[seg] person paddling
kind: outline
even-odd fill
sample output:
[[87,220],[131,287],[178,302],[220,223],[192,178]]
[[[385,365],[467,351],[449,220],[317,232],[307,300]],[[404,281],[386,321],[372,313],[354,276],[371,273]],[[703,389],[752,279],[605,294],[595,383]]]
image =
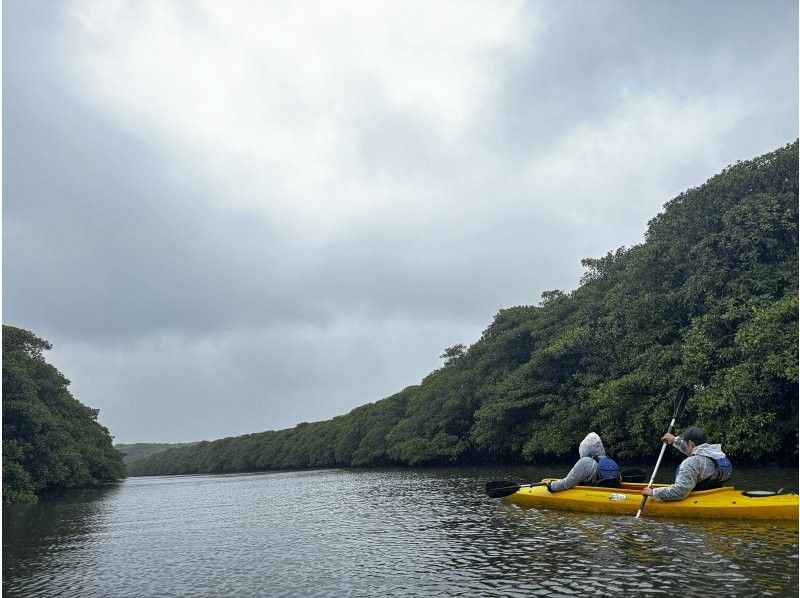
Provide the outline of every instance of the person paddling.
[[611,458],[607,457],[600,436],[591,431],[581,442],[579,446],[579,459],[564,479],[546,482],[546,486],[549,492],[556,492],[566,490],[577,485],[590,485],[619,486],[621,479],[621,475],[619,467]]
[[671,486],[658,488],[647,487],[642,491],[644,495],[652,496],[657,500],[667,501],[684,499],[692,490],[703,490],[719,487],[732,477],[732,464],[721,448],[721,444],[708,444],[705,432],[702,428],[690,427],[684,431],[682,435],[677,437],[669,433],[662,436],[662,441],[672,445],[678,450],[689,456],[678,467],[675,480]]

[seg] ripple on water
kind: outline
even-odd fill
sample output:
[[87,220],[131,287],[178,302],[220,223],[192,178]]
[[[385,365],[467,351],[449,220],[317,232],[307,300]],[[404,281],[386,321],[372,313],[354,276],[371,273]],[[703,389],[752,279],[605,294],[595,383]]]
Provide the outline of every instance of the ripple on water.
[[678,594],[687,592],[735,595],[797,595],[797,527],[719,522],[648,520],[522,508],[486,498],[481,487],[489,476],[479,470],[424,471],[322,471],[252,475],[133,478],[111,489],[25,507],[4,509],[3,587],[5,596],[262,596],[421,595],[471,596],[584,595],[593,593]]

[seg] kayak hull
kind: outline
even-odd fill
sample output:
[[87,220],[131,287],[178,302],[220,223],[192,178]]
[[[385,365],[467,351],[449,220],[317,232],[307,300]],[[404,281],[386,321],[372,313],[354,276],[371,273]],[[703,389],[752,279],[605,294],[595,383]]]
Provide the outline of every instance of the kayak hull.
[[[732,487],[723,487],[710,490],[691,492],[687,498],[679,501],[658,501],[650,497],[642,513],[642,517],[669,517],[715,519],[768,520],[798,520],[798,495],[786,494],[754,497],[746,496],[739,490]],[[526,507],[540,507],[589,512],[635,516],[642,499],[642,489],[647,485],[627,483],[618,488],[609,488],[586,486],[577,486],[565,491],[551,493],[543,486],[525,487],[505,499]]]

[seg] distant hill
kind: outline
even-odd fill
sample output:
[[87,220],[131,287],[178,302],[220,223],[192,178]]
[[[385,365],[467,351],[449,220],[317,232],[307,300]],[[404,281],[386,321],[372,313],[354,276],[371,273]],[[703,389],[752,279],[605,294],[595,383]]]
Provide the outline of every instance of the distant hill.
[[114,448],[108,430],[97,422],[98,410],[83,406],[68,390],[69,381],[54,367],[45,361],[43,352],[52,348],[48,342],[21,328],[3,325],[2,455],[2,488],[3,502],[33,502],[42,494],[72,488],[89,487],[116,480],[126,475],[121,453]]
[[[678,426],[699,425],[737,461],[771,459],[797,462],[798,404],[798,142],[763,156],[730,166],[704,184],[676,196],[649,222],[644,243],[581,261],[586,270],[579,287],[571,292],[545,291],[539,304],[501,309],[478,341],[468,348],[458,344],[443,351],[444,364],[417,385],[333,419],[162,451],[130,464],[129,475],[249,471],[294,468],[505,462],[547,462],[575,455],[578,442],[590,429],[600,433],[609,452],[619,459],[651,459],[670,418],[673,393],[684,383],[694,388]],[[529,276],[524,256],[511,256],[520,277]]]
[[114,447],[124,454],[123,460],[126,465],[155,453],[167,450],[173,448],[178,448],[198,444],[195,442],[189,443],[145,443],[123,444],[115,444]]

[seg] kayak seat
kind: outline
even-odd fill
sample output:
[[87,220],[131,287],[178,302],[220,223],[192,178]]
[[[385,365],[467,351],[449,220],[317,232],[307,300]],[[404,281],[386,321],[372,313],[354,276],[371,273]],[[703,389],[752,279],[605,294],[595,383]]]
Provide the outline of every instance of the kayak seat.
[[693,491],[707,490],[719,488],[723,487],[724,481],[708,482],[710,481],[700,481],[693,489]]
[[620,481],[615,478],[610,478],[601,480],[594,485],[600,487],[610,487],[615,488],[620,487]]

